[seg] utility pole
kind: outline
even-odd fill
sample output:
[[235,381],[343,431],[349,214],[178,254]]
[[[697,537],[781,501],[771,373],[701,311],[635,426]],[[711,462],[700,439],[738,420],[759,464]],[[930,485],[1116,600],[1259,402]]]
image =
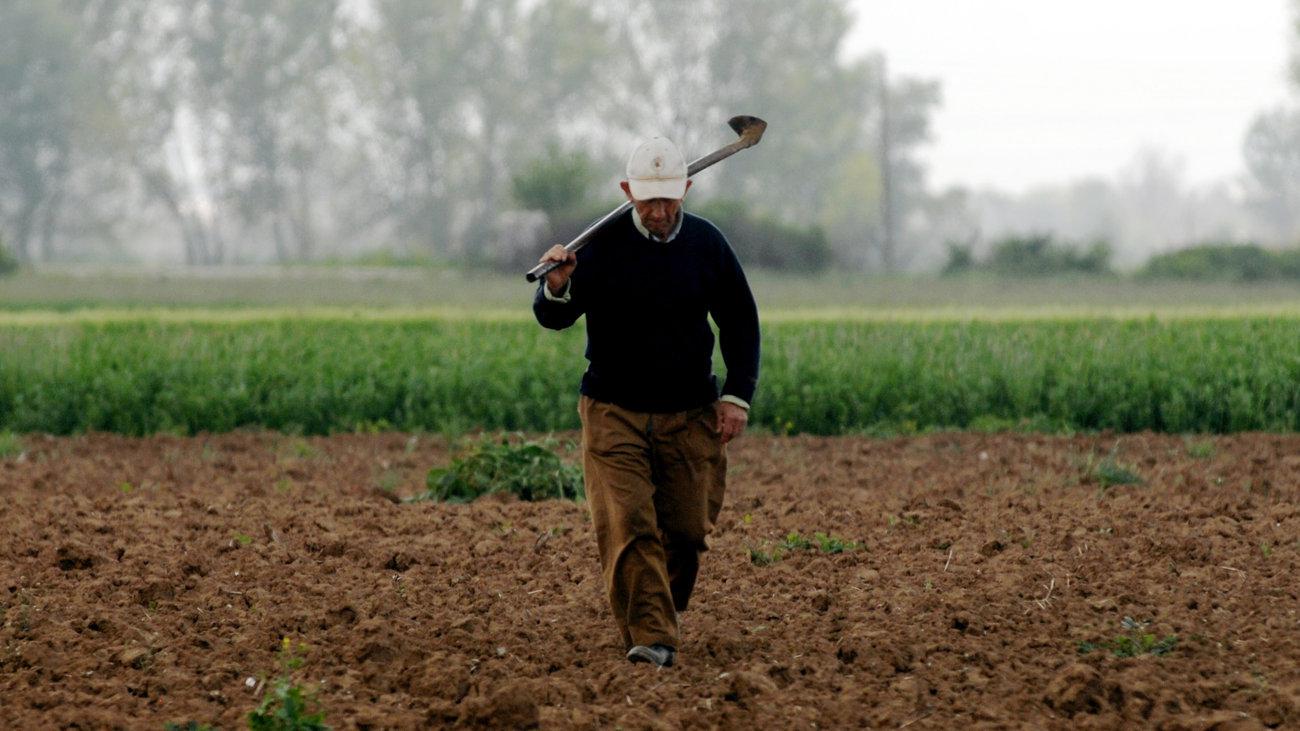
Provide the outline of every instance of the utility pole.
[[892,274],[895,270],[895,248],[896,242],[894,212],[894,180],[892,138],[891,105],[887,59],[882,53],[880,60],[879,88],[880,100],[880,128],[879,132],[881,175],[881,214],[882,226],[881,259],[884,271]]

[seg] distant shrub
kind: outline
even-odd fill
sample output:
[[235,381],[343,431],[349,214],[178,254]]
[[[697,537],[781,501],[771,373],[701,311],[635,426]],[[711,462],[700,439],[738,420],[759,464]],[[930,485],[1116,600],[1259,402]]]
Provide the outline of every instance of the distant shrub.
[[947,260],[941,273],[946,276],[959,274],[971,271],[976,265],[972,245],[953,242],[946,243],[947,251]]
[[1247,282],[1274,279],[1300,279],[1300,250],[1271,251],[1254,244],[1229,244],[1200,245],[1151,257],[1139,275],[1149,278],[1234,281]]
[[829,267],[833,258],[832,248],[824,232],[816,226],[798,226],[769,215],[757,213],[744,203],[733,200],[718,200],[714,199],[687,208],[692,212],[712,222],[724,233],[743,265],[795,272],[820,272]]
[[1111,247],[1101,240],[1085,247],[1055,242],[1050,234],[1037,234],[1026,236],[1012,236],[996,242],[984,267],[998,273],[1013,275],[1048,275],[1069,273],[1100,274],[1110,273]]
[[511,178],[511,189],[514,200],[525,210],[537,210],[545,212],[552,220],[573,214],[588,204],[592,188],[598,177],[594,161],[583,151],[567,151],[555,144],[547,145],[544,155],[534,160],[522,171]]
[[955,275],[970,272],[986,272],[1009,276],[1047,276],[1065,274],[1085,274],[1100,275],[1113,273],[1110,262],[1113,253],[1109,244],[1103,240],[1084,245],[1054,241],[1050,234],[1032,234],[1007,237],[994,242],[988,257],[978,261],[970,244],[948,243],[948,259],[942,271],[944,275]]

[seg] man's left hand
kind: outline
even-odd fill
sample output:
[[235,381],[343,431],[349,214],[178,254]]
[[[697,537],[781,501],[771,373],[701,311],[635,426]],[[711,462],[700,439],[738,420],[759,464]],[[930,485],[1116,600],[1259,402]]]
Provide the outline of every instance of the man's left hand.
[[716,405],[717,423],[716,430],[719,434],[723,443],[727,443],[742,433],[746,427],[748,419],[748,413],[746,409],[728,401],[719,401]]

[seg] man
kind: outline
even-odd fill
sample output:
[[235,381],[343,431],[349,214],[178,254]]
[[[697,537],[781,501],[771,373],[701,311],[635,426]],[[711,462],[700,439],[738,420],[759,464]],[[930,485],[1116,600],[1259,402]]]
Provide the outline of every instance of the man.
[[[555,245],[540,261],[562,263],[547,275],[534,298],[534,312],[541,325],[559,331],[586,314],[588,367],[582,379],[579,409],[583,427],[584,481],[610,604],[631,661],[671,667],[679,644],[678,613],[687,608],[708,534],[717,520],[725,491],[726,444],[744,431],[758,375],[759,329],[756,305],[740,265],[724,236],[710,222],[682,211],[682,200],[690,186],[685,160],[671,141],[657,136],[637,146],[629,159],[621,187],[634,208],[602,229],[577,255]],[[707,320],[712,314],[728,374],[720,396],[712,369],[713,333]]]

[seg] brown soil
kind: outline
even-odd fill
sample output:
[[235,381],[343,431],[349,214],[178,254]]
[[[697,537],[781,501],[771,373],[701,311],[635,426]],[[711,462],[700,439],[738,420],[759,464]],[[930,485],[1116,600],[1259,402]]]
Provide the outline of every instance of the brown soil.
[[[593,539],[582,505],[484,500],[472,505],[398,504],[388,496],[417,492],[427,467],[447,461],[447,443],[428,437],[358,435],[302,440],[267,432],[193,438],[28,438],[26,454],[0,461],[0,611],[0,716],[7,727],[152,728],[189,719],[237,729],[260,698],[284,637],[310,646],[296,678],[316,693],[336,729],[462,725],[603,728],[993,727],[1227,729],[1300,726],[1300,436],[1244,435],[1192,441],[1170,436],[1079,437],[944,435],[894,440],[746,437],[732,449],[732,488],[685,627],[678,667],[661,671],[625,662],[599,583]],[[768,550],[790,531],[827,532],[862,542],[862,549],[837,555],[797,552],[768,567],[751,564],[747,549]],[[1080,642],[1104,643],[1123,633],[1125,616],[1150,624],[1144,632],[1178,639],[1170,653],[1121,659],[1105,648],[1081,654]],[[1103,488],[1088,476],[1088,466],[1112,454],[1148,482]]]

